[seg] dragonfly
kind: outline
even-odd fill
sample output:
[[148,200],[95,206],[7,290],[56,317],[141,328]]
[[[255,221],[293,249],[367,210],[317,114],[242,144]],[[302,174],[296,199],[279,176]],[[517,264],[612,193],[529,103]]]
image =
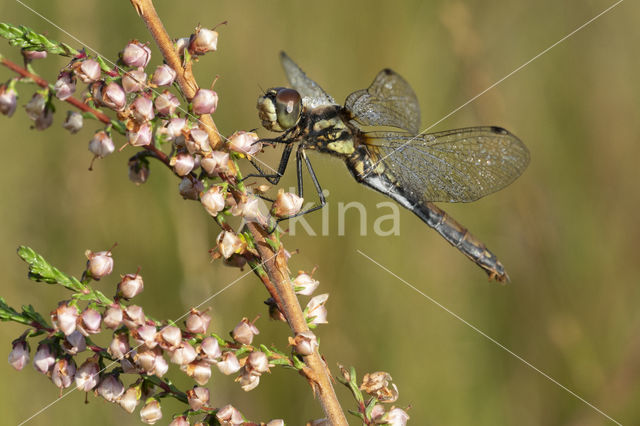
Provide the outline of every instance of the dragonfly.
[[356,181],[391,198],[412,212],[486,272],[490,279],[505,283],[510,280],[501,262],[482,242],[434,203],[439,202],[471,202],[503,188],[520,176],[529,163],[530,155],[525,145],[509,131],[497,126],[471,127],[426,134],[420,133],[420,109],[417,97],[410,85],[398,74],[390,69],[381,70],[368,88],[351,93],[342,105],[338,104],[285,53],[281,51],[280,58],[291,88],[277,87],[269,89],[257,99],[258,114],[264,128],[280,134],[276,138],[261,139],[261,142],[285,145],[276,173],[267,174],[252,160],[260,174],[249,175],[263,177],[275,185],[285,173],[291,153],[296,145],[297,187],[298,196],[303,197],[303,165],[307,170],[319,197],[319,204],[290,217],[312,212],[325,206],[326,200],[320,184],[307,155],[307,151],[314,151],[341,158]]

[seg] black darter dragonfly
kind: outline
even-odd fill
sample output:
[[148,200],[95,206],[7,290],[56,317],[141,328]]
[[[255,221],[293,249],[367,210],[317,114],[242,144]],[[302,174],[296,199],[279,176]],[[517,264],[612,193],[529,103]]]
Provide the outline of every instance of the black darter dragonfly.
[[509,280],[504,268],[493,253],[466,229],[432,202],[471,202],[507,186],[521,174],[529,163],[529,151],[517,137],[500,127],[473,127],[428,134],[420,134],[420,112],[418,100],[413,90],[403,78],[390,69],[384,69],[376,77],[368,89],[356,91],[348,96],[342,107],[315,82],[310,78],[282,51],[281,60],[288,79],[293,89],[279,87],[270,89],[258,99],[259,116],[265,129],[282,133],[279,137],[262,141],[286,145],[276,174],[260,174],[276,185],[286,169],[293,147],[297,143],[296,158],[299,196],[303,195],[302,166],[304,161],[319,197],[320,204],[298,214],[303,214],[323,207],[326,201],[305,150],[314,150],[341,158],[357,181],[390,197],[411,211],[484,270],[492,278],[502,282]]

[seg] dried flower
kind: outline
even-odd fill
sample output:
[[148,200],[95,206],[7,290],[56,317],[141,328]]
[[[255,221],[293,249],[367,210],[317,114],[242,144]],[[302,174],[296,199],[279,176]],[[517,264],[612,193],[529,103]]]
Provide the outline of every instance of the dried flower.
[[285,193],[283,189],[279,189],[276,199],[272,206],[272,211],[274,215],[281,218],[293,216],[300,212],[304,201],[303,199],[295,194],[288,192]]
[[115,333],[107,351],[114,359],[122,360],[129,353],[130,349],[129,341],[127,333]]
[[149,61],[151,56],[151,52],[150,48],[146,45],[134,40],[126,45],[122,52],[120,54],[122,62],[127,66],[132,67],[146,67]]
[[25,111],[30,119],[35,120],[42,115],[45,109],[46,101],[45,97],[41,93],[35,92],[30,101],[25,105]]
[[86,360],[80,367],[77,371],[75,377],[76,388],[82,391],[88,392],[97,386],[99,379],[99,367],[98,363],[96,359],[92,357]]
[[73,383],[76,372],[76,365],[73,359],[65,357],[57,361],[54,365],[51,374],[51,379],[54,384],[58,387],[62,389],[67,388]]
[[217,366],[221,373],[226,375],[230,375],[235,373],[240,370],[241,366],[234,352],[229,351],[222,354],[222,360],[217,363]]
[[29,62],[35,59],[42,59],[47,57],[47,51],[26,50],[24,47],[21,51],[21,52],[24,58],[27,62]]
[[82,129],[83,125],[83,117],[81,113],[74,111],[68,111],[65,121],[62,126],[72,134],[75,134]]
[[114,152],[115,147],[113,141],[109,135],[104,131],[99,131],[94,134],[93,138],[89,141],[89,151],[99,158],[102,158]]
[[246,360],[245,368],[252,373],[256,374],[261,374],[269,371],[269,361],[267,356],[264,352],[258,351],[254,351],[249,354]]
[[162,64],[157,67],[151,79],[151,83],[157,86],[170,86],[174,81],[176,77],[176,73],[170,66],[166,64]]
[[220,348],[219,343],[217,339],[211,336],[209,336],[202,340],[202,341],[198,347],[199,356],[204,360],[212,363],[216,362],[218,358],[222,355]]
[[305,356],[310,355],[315,352],[318,346],[317,338],[313,332],[309,331],[305,331],[296,334],[294,338],[289,338],[289,344],[294,347],[295,352],[300,355]]
[[192,100],[192,105],[194,114],[200,115],[205,114],[212,114],[216,110],[218,102],[218,96],[216,92],[212,90],[199,88]]
[[232,135],[228,139],[229,149],[239,153],[251,156],[254,155],[262,149],[262,144],[259,140],[258,135],[254,132],[237,131]]
[[191,37],[189,45],[189,52],[193,55],[202,55],[210,51],[217,51],[218,32],[204,28],[198,28],[195,34]]
[[398,390],[395,384],[390,383],[392,379],[390,374],[386,372],[380,371],[381,372],[367,373],[364,377],[360,389],[377,398],[381,402],[395,402],[398,397]]
[[40,343],[36,352],[34,356],[33,362],[34,368],[38,371],[46,375],[55,362],[55,357],[52,350],[50,345],[47,343]]
[[144,122],[135,130],[127,132],[128,141],[130,145],[135,146],[145,146],[150,145],[152,138],[152,129],[149,123]]
[[102,318],[100,314],[97,310],[91,308],[87,308],[81,314],[77,325],[79,330],[82,334],[86,336],[90,334],[96,334],[100,332],[100,327]]
[[204,186],[202,182],[197,179],[193,179],[189,176],[185,176],[182,180],[179,185],[179,193],[184,199],[188,199],[197,200],[200,193],[204,190]]
[[130,305],[125,308],[123,317],[123,321],[125,325],[130,329],[136,328],[145,324],[145,316],[143,310],[140,306],[134,305]]
[[192,154],[202,154],[212,151],[209,142],[209,137],[206,131],[198,128],[192,128],[189,133],[190,137],[186,139],[185,144],[188,151]]
[[306,272],[299,271],[297,276],[293,281],[294,288],[296,293],[302,295],[309,296],[315,291],[319,284],[319,281],[313,279],[310,275],[305,273]]
[[164,116],[169,116],[173,114],[178,106],[180,105],[180,101],[177,97],[167,90],[166,90],[155,98],[154,105],[156,109],[157,114]]
[[385,424],[395,426],[405,426],[410,417],[408,415],[405,411],[401,409],[396,407],[392,407],[392,409],[385,413],[383,407],[378,404],[373,409],[371,415],[372,420],[377,424]]
[[158,400],[151,398],[147,400],[144,406],[140,411],[140,417],[142,422],[148,424],[154,424],[162,418],[162,413],[160,404]]
[[209,380],[211,376],[211,368],[208,362],[203,360],[199,360],[191,363],[185,366],[181,366],[181,368],[188,376],[193,378],[197,384],[202,386],[206,384]]
[[120,306],[111,306],[106,309],[103,318],[103,323],[106,327],[111,329],[115,329],[121,324],[123,317],[123,312]]
[[147,347],[151,349],[157,346],[156,338],[157,334],[157,329],[155,325],[145,324],[131,331],[132,337],[139,343],[143,344]]
[[53,323],[56,328],[61,331],[67,336],[71,334],[76,328],[76,321],[78,317],[78,311],[76,306],[70,305],[65,301],[59,303],[58,307],[51,314],[51,318]]
[[177,117],[169,120],[165,127],[166,129],[167,140],[173,140],[182,135],[182,132],[185,127],[187,122],[186,119]]
[[141,392],[140,387],[136,386],[132,386],[127,389],[122,396],[118,400],[119,405],[126,411],[131,414],[135,409],[140,402]]
[[61,344],[62,348],[67,354],[71,355],[75,355],[86,350],[86,339],[84,335],[77,329],[66,337],[65,339]]
[[14,88],[3,84],[4,85],[0,85],[0,113],[1,113],[10,117],[13,115],[17,107],[17,93]]
[[107,374],[109,375],[104,376],[100,382],[97,389],[98,394],[106,400],[110,402],[116,402],[119,397],[124,393],[124,387],[122,383],[117,376],[112,374]]
[[220,423],[225,424],[236,425],[240,425],[244,424],[244,420],[243,416],[236,408],[229,404],[217,410],[216,417]]
[[182,415],[184,416],[175,417],[169,424],[169,426],[189,426],[190,424],[186,416]]
[[119,85],[113,81],[101,86],[100,97],[100,103],[116,111],[122,111],[126,105],[126,95],[124,89]]
[[330,294],[322,294],[312,298],[309,302],[304,310],[307,321],[310,325],[324,324],[328,322],[327,319],[327,310],[325,304]]
[[204,407],[208,406],[210,395],[209,391],[206,387],[195,386],[191,389],[187,390],[186,395],[187,393],[188,402],[191,409],[195,411],[199,410]]
[[232,332],[231,335],[234,340],[242,344],[250,345],[252,342],[255,335],[259,334],[259,331],[255,325],[246,318],[243,318],[235,327]]
[[186,330],[194,334],[202,334],[206,333],[206,332],[211,320],[210,316],[204,312],[201,312],[193,308],[190,313],[185,322]]
[[193,170],[195,163],[195,158],[190,154],[185,152],[181,152],[170,159],[170,164],[173,168],[175,173],[179,176],[185,176],[189,174]]
[[128,162],[128,176],[131,181],[137,185],[145,183],[148,179],[150,171],[149,167],[148,162],[137,157],[135,157]]
[[133,118],[136,122],[141,123],[152,120],[155,116],[153,102],[147,97],[143,95],[140,95],[131,103],[130,108],[131,113]]
[[266,424],[266,426],[285,426],[284,420],[280,419],[273,419]]
[[23,369],[25,365],[29,362],[29,353],[30,351],[29,346],[25,340],[17,339],[12,344],[12,349],[8,357],[8,361],[11,366],[15,369],[19,371]]
[[51,126],[53,122],[53,111],[48,105],[43,112],[35,119],[35,122],[33,127],[37,130],[44,130]]
[[172,351],[176,349],[181,343],[182,339],[182,333],[179,327],[172,326],[166,326],[160,331],[159,336],[160,345],[164,348],[163,349]]
[[59,76],[54,86],[55,95],[59,100],[63,101],[67,99],[72,96],[76,88],[75,77],[72,73],[68,71],[63,71]]
[[229,168],[229,153],[221,151],[214,151],[210,154],[201,159],[201,165],[202,169],[206,171],[209,176],[217,176],[222,173],[226,173]]
[[88,250],[84,252],[88,260],[87,263],[87,273],[96,281],[111,273],[113,269],[114,262],[110,251],[93,252]]
[[224,209],[225,205],[225,194],[223,187],[214,185],[209,188],[200,198],[202,204],[206,210],[210,215],[215,217],[218,213]]
[[145,89],[146,85],[147,75],[142,68],[138,68],[137,70],[133,70],[128,72],[123,75],[122,80],[122,86],[126,94],[130,93],[139,92]]
[[75,65],[74,69],[76,76],[80,78],[83,83],[87,84],[95,82],[99,79],[101,75],[101,71],[99,63],[93,59],[87,59]]
[[142,277],[137,273],[135,274],[125,274],[122,278],[118,285],[118,290],[117,294],[121,297],[128,300],[138,295],[143,291],[144,287],[144,283]]
[[192,362],[197,358],[197,354],[194,348],[187,341],[183,341],[173,352],[171,355],[171,362],[180,365],[184,365],[188,364]]
[[240,383],[242,389],[246,392],[250,391],[256,388],[259,384],[260,378],[260,374],[256,374],[249,371],[245,370],[243,374],[235,380]]

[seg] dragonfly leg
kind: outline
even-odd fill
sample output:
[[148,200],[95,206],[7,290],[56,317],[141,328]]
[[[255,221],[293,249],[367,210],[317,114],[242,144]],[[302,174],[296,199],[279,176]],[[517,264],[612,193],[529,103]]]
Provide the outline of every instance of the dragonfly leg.
[[449,242],[484,270],[489,275],[489,279],[494,279],[500,282],[508,282],[509,278],[502,264],[492,252],[463,226],[456,221],[445,212],[432,203],[427,203],[416,207],[415,213]]
[[243,181],[249,178],[254,177],[264,178],[273,185],[277,185],[286,170],[290,156],[293,146],[292,144],[287,144],[284,149],[282,154],[278,168],[275,174],[271,174],[265,173],[257,163],[253,159],[249,159],[250,162],[259,173],[255,173],[249,174],[242,179]]

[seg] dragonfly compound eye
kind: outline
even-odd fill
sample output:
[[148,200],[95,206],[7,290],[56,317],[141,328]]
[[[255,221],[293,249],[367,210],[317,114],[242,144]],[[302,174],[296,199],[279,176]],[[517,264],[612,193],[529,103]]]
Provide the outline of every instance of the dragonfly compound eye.
[[296,90],[285,88],[279,90],[276,95],[275,101],[277,120],[281,127],[286,130],[296,125],[300,117],[302,106],[302,100],[300,95]]

